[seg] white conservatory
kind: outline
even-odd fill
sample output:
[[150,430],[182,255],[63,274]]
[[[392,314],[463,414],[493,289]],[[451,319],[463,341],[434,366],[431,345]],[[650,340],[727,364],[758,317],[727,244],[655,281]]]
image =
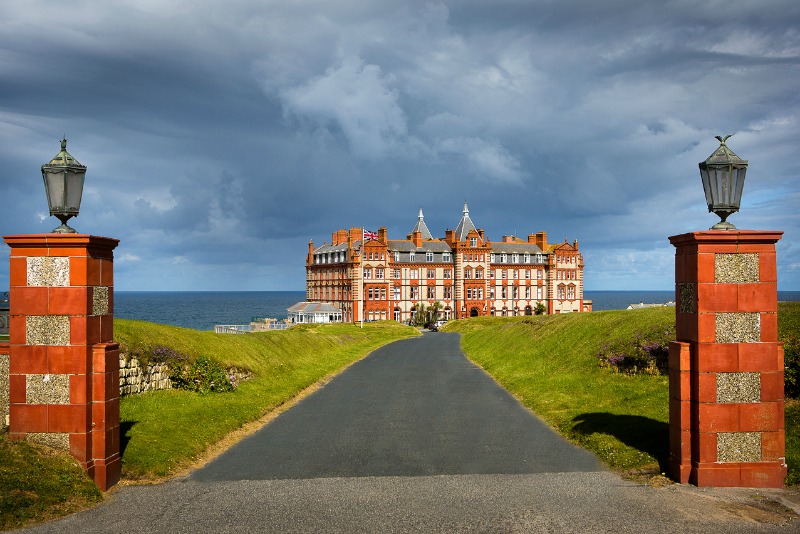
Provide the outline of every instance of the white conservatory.
[[342,322],[342,310],[330,303],[324,302],[300,302],[287,309],[289,322],[293,324],[318,323],[323,323]]

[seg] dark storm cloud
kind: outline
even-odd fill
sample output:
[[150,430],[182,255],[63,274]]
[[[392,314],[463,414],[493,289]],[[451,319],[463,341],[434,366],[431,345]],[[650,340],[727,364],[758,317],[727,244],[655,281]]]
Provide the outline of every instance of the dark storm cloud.
[[[783,289],[800,289],[797,201],[798,83],[800,79],[800,9],[795,2],[692,2],[586,1],[304,2],[149,0],[78,1],[10,0],[0,23],[0,148],[3,234],[46,231],[57,224],[46,212],[38,167],[57,152],[60,135],[67,133],[70,153],[89,168],[82,212],[73,227],[122,239],[116,257],[120,289],[300,289],[304,285],[303,261],[309,239],[320,245],[338,227],[386,225],[392,237],[403,237],[413,227],[420,206],[434,235],[456,226],[466,198],[474,221],[492,238],[545,230],[552,241],[578,239],[587,259],[587,288],[671,287],[672,252],[666,236],[711,226],[715,217],[706,213],[696,165],[717,147],[713,135],[736,132],[730,146],[751,163],[742,211],[731,218],[740,228],[781,228],[787,233],[779,245],[779,275]],[[7,283],[7,265],[0,264],[0,288]]]

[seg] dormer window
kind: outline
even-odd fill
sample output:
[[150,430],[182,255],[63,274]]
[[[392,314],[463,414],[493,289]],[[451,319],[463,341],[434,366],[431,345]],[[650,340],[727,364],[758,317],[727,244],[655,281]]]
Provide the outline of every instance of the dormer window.
[[516,263],[515,264],[519,262],[519,255],[516,253],[515,252],[512,256],[512,263]]
[[400,252],[398,251],[394,251],[393,256],[394,254],[394,260],[395,262],[399,262],[400,260]]
[[409,254],[409,261],[415,261],[415,252],[413,251],[412,250]]
[[477,239],[476,237],[472,237],[471,239],[470,237],[470,246],[473,247],[477,247]]
[[426,254],[426,261],[429,262],[433,262],[434,260],[434,256],[433,252],[429,251],[427,251]]
[[495,255],[496,254],[492,253],[490,255],[490,262],[493,263],[495,262]]
[[451,256],[450,252],[444,252],[442,258],[443,262],[450,262],[451,260]]
[[507,261],[507,255],[506,253],[502,253],[501,257],[501,261],[502,263],[506,263]]

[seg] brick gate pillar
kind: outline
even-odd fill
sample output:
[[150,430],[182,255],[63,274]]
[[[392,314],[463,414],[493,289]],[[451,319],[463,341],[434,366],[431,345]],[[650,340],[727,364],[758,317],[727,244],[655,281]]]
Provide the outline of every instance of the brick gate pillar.
[[103,492],[119,481],[121,470],[119,420],[119,347],[113,340],[113,251],[119,240],[82,234],[50,234],[4,236],[5,241],[11,248],[10,261],[9,434],[11,438],[40,442],[67,451],[83,465]]
[[712,230],[669,237],[676,250],[676,341],[670,345],[670,471],[676,481],[704,486],[781,487],[786,476],[784,418],[783,347],[777,340],[777,278],[775,244],[782,236],[780,231]]

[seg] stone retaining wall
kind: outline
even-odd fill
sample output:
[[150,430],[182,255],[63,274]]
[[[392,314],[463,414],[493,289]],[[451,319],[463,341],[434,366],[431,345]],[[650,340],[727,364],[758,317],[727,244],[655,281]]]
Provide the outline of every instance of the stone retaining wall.
[[[126,354],[120,353],[120,392],[121,396],[171,388],[170,371],[169,364],[163,363],[147,364],[144,369],[137,358],[126,359]],[[249,379],[253,373],[245,370],[230,367],[227,371],[228,376],[233,376],[237,382]]]
[[168,364],[164,363],[147,364],[143,367],[137,358],[126,359],[125,355],[121,353],[120,356],[119,370],[120,394],[121,396],[171,388],[171,382],[169,378],[170,370]]

